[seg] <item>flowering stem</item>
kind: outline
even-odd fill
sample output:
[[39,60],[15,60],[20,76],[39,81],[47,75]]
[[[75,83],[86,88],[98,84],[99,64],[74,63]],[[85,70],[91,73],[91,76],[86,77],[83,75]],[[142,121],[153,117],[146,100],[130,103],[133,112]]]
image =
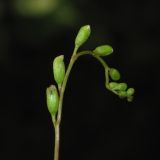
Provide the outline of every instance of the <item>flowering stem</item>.
[[[70,62],[67,69],[64,79],[63,84],[57,88],[59,88],[59,91],[60,97],[59,104],[58,113],[56,118],[52,118],[53,123],[55,131],[55,137],[54,160],[59,160],[59,155],[60,139],[60,127],[62,115],[62,110],[64,94],[67,82],[72,68],[77,59],[81,56],[89,54],[90,55],[91,55],[99,61],[103,66],[108,73],[109,68],[105,61],[100,57],[95,55],[94,55],[92,51],[85,51],[77,53],[76,53],[78,48],[75,47],[74,51],[70,60]],[[109,83],[109,79],[108,74],[106,74],[107,82],[108,83]]]
[[106,88],[121,98],[127,98],[127,99],[130,103],[133,99],[134,91],[135,93],[134,88],[128,88],[127,90],[127,84],[125,83],[118,83],[113,81],[118,81],[120,78],[120,74],[118,70],[114,68],[109,68],[109,67],[102,57],[112,54],[113,50],[113,48],[109,45],[102,45],[97,47],[92,51],[88,50],[80,52],[77,53],[78,50],[80,46],[81,46],[86,42],[89,37],[91,32],[90,25],[86,25],[81,27],[75,39],[75,47],[68,66],[66,72],[65,70],[64,55],[61,55],[55,58],[53,62],[53,70],[54,78],[57,84],[57,87],[53,85],[52,85],[46,89],[47,103],[47,105],[48,109],[52,116],[52,120],[55,132],[55,137],[54,156],[54,160],[59,160],[60,136],[60,128],[62,116],[62,110],[64,95],[68,79],[72,68],[74,64],[78,58],[84,55],[90,55],[99,61],[104,68],[105,72],[105,84]]
[[62,86],[59,87],[59,92],[60,96],[59,105],[58,112],[55,122],[53,119],[53,123],[55,131],[55,144],[54,148],[55,146],[54,153],[54,160],[59,160],[59,155],[60,139],[60,126],[62,114],[62,111],[63,99],[66,86],[69,76],[70,73],[73,65],[76,60],[79,57],[75,56],[77,51],[77,48],[75,47],[74,51],[70,60],[70,62],[67,69],[64,79]]

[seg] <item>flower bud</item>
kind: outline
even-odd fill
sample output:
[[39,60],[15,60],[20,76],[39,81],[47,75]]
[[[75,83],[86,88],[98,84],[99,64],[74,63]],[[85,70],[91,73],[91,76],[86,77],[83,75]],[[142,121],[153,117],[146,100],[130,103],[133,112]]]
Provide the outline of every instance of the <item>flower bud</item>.
[[112,90],[115,90],[116,87],[117,89],[118,83],[114,82],[110,82],[109,84],[109,88]]
[[82,44],[86,42],[89,37],[91,32],[90,25],[86,25],[82,27],[81,27],[76,37],[75,41],[75,45],[78,47],[80,47]]
[[110,89],[116,91],[125,91],[127,88],[127,84],[126,83],[122,83],[110,82],[109,85]]
[[120,90],[118,93],[119,97],[121,98],[125,98],[127,95],[126,91],[124,91]]
[[113,52],[113,48],[111,46],[107,45],[103,45],[96,47],[94,51],[93,49],[93,53],[98,56],[105,56],[109,55]]
[[128,97],[133,95],[135,93],[135,89],[133,88],[129,88],[127,91],[127,95]]
[[57,113],[59,104],[59,98],[57,90],[55,86],[53,85],[51,85],[51,86],[47,88],[46,92],[47,104],[48,109],[51,115],[53,115],[53,116]]
[[58,85],[59,83],[61,85],[63,82],[65,75],[65,70],[64,57],[65,56],[61,55],[57,57],[56,57],[53,62],[53,70],[54,78]]
[[120,79],[121,76],[119,71],[117,69],[113,68],[112,67],[109,71],[109,74],[112,79],[112,80],[116,81]]
[[127,96],[127,101],[130,102],[132,102],[134,97],[133,96],[129,96],[128,98]]
[[117,89],[121,91],[125,91],[127,88],[127,84],[125,83],[119,83],[117,87]]

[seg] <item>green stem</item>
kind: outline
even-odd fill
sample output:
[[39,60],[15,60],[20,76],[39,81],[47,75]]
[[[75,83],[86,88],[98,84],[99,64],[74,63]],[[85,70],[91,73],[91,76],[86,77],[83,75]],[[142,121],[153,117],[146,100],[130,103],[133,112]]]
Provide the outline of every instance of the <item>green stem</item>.
[[54,128],[55,126],[54,130],[55,128],[55,141],[54,154],[54,160],[59,160],[59,153],[60,139],[60,130],[59,125],[55,125]]
[[77,58],[76,53],[77,49],[75,49],[72,56],[70,60],[70,62],[67,69],[64,79],[63,83],[61,87],[60,94],[59,106],[57,118],[57,124],[60,125],[62,115],[62,111],[63,99],[66,86],[70,73],[73,65],[77,59],[78,57]]
[[63,99],[66,86],[69,76],[70,73],[73,65],[76,60],[78,57],[75,56],[78,49],[76,46],[73,52],[72,56],[70,60],[70,62],[67,69],[64,79],[62,86],[58,86],[60,95],[59,105],[57,117],[56,121],[53,121],[55,132],[55,141],[54,156],[54,160],[59,160],[59,155],[60,139],[60,126],[62,114],[62,111]]
[[109,80],[108,73],[110,68],[109,67],[105,61],[100,57],[96,55],[94,55],[94,53],[92,51],[88,50],[87,51],[83,51],[76,54],[78,55],[75,56],[79,57],[84,55],[88,55],[86,54],[93,56],[95,58],[101,63],[105,70],[106,84],[107,88],[110,89],[108,88]]
[[52,117],[52,121],[54,126],[55,134],[55,139],[54,144],[55,142],[54,147],[54,160],[58,160],[59,158],[59,150],[60,138],[59,137],[60,133],[58,132],[60,132],[59,127],[60,126],[56,124],[56,119],[55,115],[53,116]]
[[54,156],[54,160],[59,160],[59,155],[60,139],[60,127],[62,115],[62,110],[64,94],[67,82],[72,68],[75,62],[80,56],[89,54],[90,55],[91,55],[99,61],[105,69],[106,78],[107,84],[109,83],[109,79],[108,74],[109,68],[105,61],[100,57],[95,55],[94,55],[92,51],[85,51],[77,53],[76,53],[78,49],[78,47],[75,47],[75,48],[72,55],[71,59],[66,72],[62,86],[58,86],[60,95],[59,105],[57,117],[56,122],[53,118],[53,120],[55,131],[55,143]]

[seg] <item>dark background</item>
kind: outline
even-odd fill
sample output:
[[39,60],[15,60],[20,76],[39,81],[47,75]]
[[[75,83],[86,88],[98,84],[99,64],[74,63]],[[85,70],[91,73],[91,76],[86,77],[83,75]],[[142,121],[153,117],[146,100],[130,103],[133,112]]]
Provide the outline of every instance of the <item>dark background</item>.
[[51,160],[53,155],[53,150],[54,134],[50,116],[46,106],[45,91],[48,86],[53,83],[52,66],[52,62],[55,56],[61,54],[65,54],[65,62],[67,67],[74,45],[74,39],[79,28],[85,24],[91,24],[92,32],[90,39],[80,50],[87,49],[93,49],[98,45],[107,43],[113,46],[115,53],[105,59],[110,66],[118,68],[121,72],[122,77],[121,81],[125,81],[136,89],[135,100],[131,103],[122,100],[105,89],[104,82],[104,73],[103,69],[99,63],[89,56],[82,57],[74,66],[67,87],[64,100],[63,117],[61,129],[61,145],[60,154],[61,160],[115,160],[119,159],[128,160],[150,160],[159,159],[158,148],[159,140],[158,106],[159,98],[159,73],[158,68],[160,55],[159,40],[159,8],[158,1],[152,0],[138,1],[124,0],[100,0],[84,0],[38,0],[0,0],[0,72],[1,70],[0,83],[0,160]]

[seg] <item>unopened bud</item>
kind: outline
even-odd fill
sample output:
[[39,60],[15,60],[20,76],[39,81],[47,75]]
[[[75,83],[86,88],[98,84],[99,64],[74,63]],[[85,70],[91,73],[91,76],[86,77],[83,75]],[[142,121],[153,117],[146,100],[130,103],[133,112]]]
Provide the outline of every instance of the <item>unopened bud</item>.
[[91,32],[90,25],[86,25],[82,27],[81,27],[76,37],[75,42],[75,46],[79,48],[80,46],[86,42],[89,37]]
[[121,91],[125,91],[127,88],[127,84],[125,83],[119,83],[117,87],[117,89]]
[[133,88],[129,88],[127,91],[127,96],[131,96],[135,93],[135,89]]
[[133,96],[129,96],[128,98],[127,96],[127,101],[130,102],[132,102],[134,97]]
[[126,83],[122,83],[110,82],[109,85],[110,89],[116,91],[125,91],[127,88],[127,84]]
[[53,85],[51,85],[51,86],[47,88],[46,92],[47,104],[48,109],[51,115],[53,115],[53,116],[57,113],[59,104],[59,98],[57,90],[55,86]]
[[113,48],[109,45],[103,45],[96,47],[95,50],[93,50],[94,55],[101,56],[106,56],[111,54],[112,52],[113,54]]
[[127,95],[126,91],[122,91],[122,90],[118,92],[119,97],[121,98],[125,98]]
[[117,69],[113,68],[112,67],[109,71],[109,74],[112,79],[112,80],[116,81],[120,79],[121,76],[119,71]]
[[119,83],[114,82],[110,82],[109,84],[109,88],[112,90],[115,90],[117,88],[118,84]]
[[57,57],[56,57],[53,62],[53,70],[54,78],[58,85],[59,83],[61,85],[63,82],[65,75],[65,70],[64,57],[65,56],[61,55]]

